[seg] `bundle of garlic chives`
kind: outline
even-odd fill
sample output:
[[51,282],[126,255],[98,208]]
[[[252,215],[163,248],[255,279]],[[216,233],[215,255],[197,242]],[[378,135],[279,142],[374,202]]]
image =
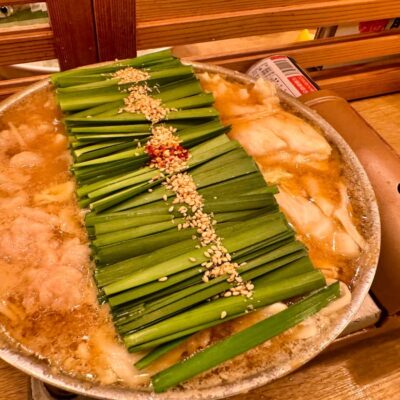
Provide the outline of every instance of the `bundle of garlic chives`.
[[[287,300],[294,296],[304,295],[325,285],[323,275],[314,269],[303,246],[296,240],[274,198],[277,188],[267,186],[255,163],[236,142],[230,141],[226,135],[229,129],[220,122],[211,94],[204,92],[191,67],[185,66],[167,51],[95,67],[77,69],[56,74],[52,76],[68,133],[73,160],[72,171],[78,183],[77,196],[81,206],[90,210],[85,220],[96,265],[95,277],[101,300],[109,303],[116,328],[130,351],[138,351],[172,343],[198,331],[218,324],[274,302]],[[155,387],[159,392],[173,384],[167,371],[154,378]],[[290,314],[279,326],[283,330],[292,323]],[[157,133],[173,142],[154,142]],[[198,371],[214,366],[203,362]],[[318,306],[331,297],[324,295]],[[179,372],[179,382],[187,376]],[[265,334],[256,340],[265,340]]]

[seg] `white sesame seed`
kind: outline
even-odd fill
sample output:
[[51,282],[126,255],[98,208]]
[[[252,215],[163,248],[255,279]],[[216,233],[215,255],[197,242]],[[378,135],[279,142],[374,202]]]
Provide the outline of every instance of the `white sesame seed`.
[[[240,267],[237,263],[231,262],[232,258],[228,251],[222,244],[223,238],[217,236],[214,226],[217,222],[214,218],[212,213],[203,212],[204,199],[198,192],[193,177],[183,170],[187,169],[187,157],[183,160],[174,158],[175,153],[169,150],[180,144],[179,136],[174,135],[176,129],[163,125],[158,125],[152,127],[152,136],[148,143],[154,148],[163,146],[156,157],[152,158],[150,166],[162,172],[154,179],[158,180],[164,171],[167,175],[166,180],[162,184],[168,190],[174,193],[174,197],[168,210],[171,214],[176,204],[179,212],[183,216],[183,221],[177,225],[178,230],[185,229],[190,227],[195,229],[200,236],[192,235],[193,240],[199,239],[199,244],[195,245],[196,250],[208,246],[203,253],[209,260],[201,264],[206,270],[198,270],[204,273],[202,279],[207,282],[211,279],[224,275],[228,275],[228,282],[235,282],[241,284],[243,280],[239,276],[236,268]],[[225,293],[225,297],[241,295],[247,295],[251,289],[242,285],[238,285]],[[196,257],[189,257],[190,262],[196,262]],[[166,202],[169,198],[165,193],[162,198]],[[188,210],[192,211],[188,215]]]
[[158,279],[158,281],[163,282],[168,280],[168,277],[164,276],[166,277],[162,277]]
[[118,85],[130,83],[135,83],[146,80],[150,78],[150,74],[144,70],[136,69],[132,67],[128,67],[118,70],[112,74],[112,77],[118,79]]
[[247,289],[249,290],[253,290],[254,288],[254,284],[253,284],[249,282],[249,283],[246,284]]
[[226,311],[222,311],[221,314],[221,319],[223,319],[227,316],[227,312]]

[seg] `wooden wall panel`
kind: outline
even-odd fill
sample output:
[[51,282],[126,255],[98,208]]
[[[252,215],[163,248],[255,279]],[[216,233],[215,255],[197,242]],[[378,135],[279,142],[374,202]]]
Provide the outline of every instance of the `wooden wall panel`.
[[47,0],[47,4],[50,17],[51,26],[54,34],[55,51],[62,70],[88,64],[95,63],[98,57],[97,53],[96,36],[92,5],[92,0]]
[[120,59],[134,57],[136,56],[135,8],[135,0],[93,0],[94,12],[97,36],[98,53],[99,61],[105,61],[112,60],[116,58]]
[[[315,1],[298,4],[297,0],[278,7],[270,7],[269,2],[265,2],[263,8],[236,11],[228,2],[224,12],[205,15],[180,16],[178,11],[175,16],[168,19],[161,19],[141,22],[138,14],[137,31],[137,47],[141,49],[226,39],[232,37],[240,37],[307,28],[329,25],[335,25],[339,23],[397,17],[400,13],[400,2],[396,0],[333,0],[329,1]],[[207,11],[206,3],[201,1],[201,5]]]

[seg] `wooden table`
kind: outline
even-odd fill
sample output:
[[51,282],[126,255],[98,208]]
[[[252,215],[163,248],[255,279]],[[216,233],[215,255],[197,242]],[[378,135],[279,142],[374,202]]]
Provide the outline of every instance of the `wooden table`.
[[[393,330],[371,338],[362,340],[354,344],[349,344],[337,349],[328,350],[296,372],[275,382],[246,394],[234,397],[233,400],[275,400],[286,398],[293,400],[313,399],[336,400],[400,400],[400,324],[399,329]],[[352,104],[361,114],[394,149],[400,154],[400,93],[357,101]],[[26,375],[0,360],[0,400],[28,400],[28,386],[29,380]]]

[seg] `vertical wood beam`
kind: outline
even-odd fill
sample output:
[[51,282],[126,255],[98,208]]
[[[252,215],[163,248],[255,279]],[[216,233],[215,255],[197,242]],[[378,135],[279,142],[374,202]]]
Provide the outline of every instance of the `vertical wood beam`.
[[136,13],[135,0],[93,0],[94,15],[97,35],[97,41],[99,61],[107,61],[117,59],[136,57]]
[[93,15],[92,0],[47,0],[47,4],[51,25],[54,35],[55,52],[59,61],[61,70],[63,70],[97,62],[98,60],[95,25]]

